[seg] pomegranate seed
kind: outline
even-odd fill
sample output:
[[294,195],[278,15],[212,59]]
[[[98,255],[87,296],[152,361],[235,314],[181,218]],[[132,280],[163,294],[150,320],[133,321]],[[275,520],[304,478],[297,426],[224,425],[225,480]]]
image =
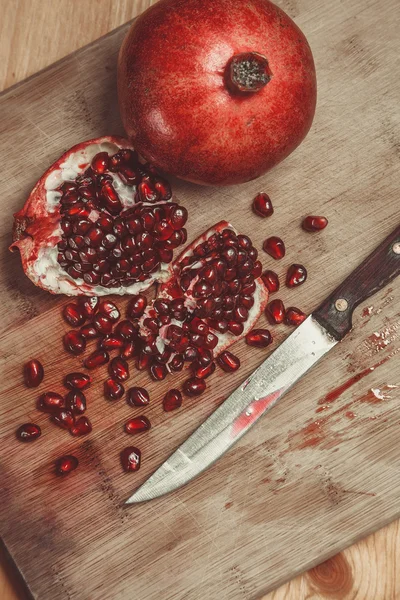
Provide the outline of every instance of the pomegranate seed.
[[122,337],[125,340],[131,340],[136,337],[137,328],[131,321],[127,320],[123,320],[118,323],[114,330],[115,335]]
[[18,428],[16,432],[16,436],[19,441],[28,442],[33,441],[37,439],[41,436],[41,430],[40,426],[32,423],[27,423],[22,425]]
[[218,356],[217,361],[219,366],[226,372],[233,372],[239,369],[241,363],[238,357],[228,351],[224,351]]
[[104,350],[96,350],[87,357],[84,362],[84,366],[89,369],[94,369],[98,367],[107,363],[110,359],[108,352]]
[[82,333],[74,330],[67,332],[63,337],[63,341],[65,349],[72,354],[77,355],[83,353],[86,347],[86,340]]
[[120,353],[120,357],[126,360],[127,359],[134,357],[137,353],[137,345],[133,342],[126,342],[123,347]]
[[[241,294],[238,299],[238,304],[240,305],[236,308],[244,307],[245,309],[249,309],[253,307],[254,303],[254,297],[249,295]],[[242,320],[238,318],[237,320]],[[244,314],[243,311],[242,314]]]
[[270,255],[274,259],[278,260],[282,259],[285,255],[285,246],[283,241],[280,237],[272,236],[264,241],[263,246],[264,251]]
[[206,387],[206,383],[204,379],[199,379],[194,377],[185,381],[183,386],[183,390],[186,395],[190,397],[195,397],[201,395],[205,391]]
[[170,370],[174,372],[178,372],[182,370],[184,365],[184,360],[182,355],[180,354],[176,354],[172,359],[168,365]]
[[242,334],[244,330],[244,326],[243,323],[235,321],[229,321],[228,324],[228,329],[232,334],[237,336]]
[[279,279],[277,274],[273,271],[271,270],[267,270],[262,274],[261,278],[270,293],[273,293],[278,291],[280,287]]
[[209,325],[214,329],[220,332],[221,333],[226,333],[228,330],[228,323],[226,320],[222,319],[218,321],[210,320],[209,321]]
[[100,334],[92,324],[88,324],[81,327],[80,332],[83,337],[87,340],[93,339],[99,337]]
[[55,461],[55,471],[57,475],[64,476],[68,474],[77,468],[79,464],[78,460],[75,456],[71,455],[66,455],[61,457]]
[[37,405],[38,410],[50,413],[58,410],[59,409],[64,407],[64,402],[63,397],[59,394],[51,391],[43,394],[38,398]]
[[82,391],[76,390],[72,390],[68,392],[65,398],[65,405],[66,409],[72,413],[73,415],[77,415],[82,414],[86,411],[86,398]]
[[63,316],[66,322],[73,327],[78,327],[84,323],[86,319],[84,311],[82,307],[77,304],[69,303],[64,306],[63,311]]
[[98,174],[104,174],[108,169],[109,160],[109,156],[107,152],[100,152],[94,156],[91,163],[91,167],[94,172]]
[[272,203],[269,197],[266,193],[260,193],[253,199],[253,209],[256,214],[262,217],[267,217],[272,215],[274,211],[273,208]]
[[92,430],[92,426],[88,418],[82,415],[70,429],[70,431],[71,435],[76,436],[80,436],[85,435],[91,432]]
[[123,385],[119,382],[109,377],[104,383],[104,394],[107,399],[112,400],[116,400],[120,399],[123,395],[125,391]]
[[328,224],[328,220],[322,216],[308,216],[303,219],[302,224],[303,229],[308,232],[315,232],[323,230]]
[[216,367],[214,362],[211,362],[209,365],[205,366],[195,366],[193,373],[195,378],[200,379],[205,379],[207,378],[214,373]]
[[118,321],[120,317],[120,313],[116,305],[113,303],[109,301],[103,301],[99,306],[99,313],[106,316],[110,319],[110,321],[114,322]]
[[134,472],[139,470],[141,462],[141,451],[135,447],[131,446],[125,448],[120,454],[120,458],[123,469],[127,472]]
[[90,375],[80,372],[73,372],[66,375],[64,379],[64,384],[66,388],[74,390],[82,390],[87,389],[90,385],[92,380]]
[[156,202],[158,198],[158,194],[148,177],[144,177],[142,181],[137,188],[137,194],[139,202],[147,202],[151,203]]
[[149,395],[146,389],[141,387],[133,387],[128,390],[127,395],[127,402],[130,406],[135,407],[140,407],[148,405],[150,401]]
[[180,230],[185,224],[187,220],[188,216],[188,212],[186,208],[181,206],[175,206],[172,210],[168,218],[169,222],[174,230]]
[[218,344],[218,337],[214,334],[211,332],[209,332],[205,337],[205,347],[211,350],[215,348]]
[[43,380],[44,376],[44,370],[42,364],[36,359],[32,359],[24,365],[24,377],[25,385],[29,388],[33,388],[38,387]]
[[207,366],[212,362],[213,356],[212,352],[209,349],[205,348],[198,348],[197,355],[197,361],[198,365],[203,367]]
[[147,431],[151,428],[151,424],[148,418],[144,416],[140,416],[131,419],[126,422],[124,427],[127,434],[133,435],[141,433]]
[[[234,316],[235,320],[242,323],[246,321],[248,317],[248,312],[247,308],[243,305],[238,305],[240,306],[237,306],[234,312]],[[250,299],[254,302],[253,298]]]
[[127,312],[127,316],[131,318],[137,319],[141,317],[144,313],[147,306],[147,297],[141,294],[137,295],[132,297],[128,305]]
[[125,342],[123,339],[114,334],[108,334],[102,338],[99,344],[99,348],[101,349],[108,350],[120,349],[124,346]]
[[250,346],[261,348],[268,346],[272,341],[272,337],[269,331],[265,329],[254,329],[246,335],[246,343]]
[[163,179],[159,177],[155,180],[154,185],[155,189],[157,193],[161,200],[169,200],[172,196],[172,191],[170,186],[168,182]]
[[142,350],[138,356],[136,362],[136,368],[140,371],[146,370],[149,367],[151,358],[148,354],[145,354]]
[[126,381],[129,377],[129,366],[126,360],[120,357],[116,357],[111,360],[109,367],[109,373],[111,377],[120,382]]
[[150,368],[150,374],[153,379],[153,380],[160,381],[164,379],[168,373],[166,366],[163,364],[152,364]]
[[52,422],[61,428],[65,429],[69,429],[75,424],[75,419],[71,411],[64,408],[61,408],[55,411],[51,417]]
[[285,320],[286,324],[294,326],[298,326],[299,325],[307,318],[306,314],[299,309],[295,307],[288,307],[290,308],[286,309]]
[[292,264],[288,269],[286,277],[286,285],[291,288],[296,287],[302,284],[306,281],[307,277],[307,270],[303,265],[299,264]]
[[107,334],[111,333],[113,327],[113,323],[110,319],[109,317],[99,314],[97,314],[93,320],[93,324],[97,331],[102,334]]
[[123,206],[111,182],[106,182],[101,189],[101,195],[104,202],[104,205],[110,214],[115,215],[119,214],[123,208]]
[[170,389],[166,394],[163,399],[163,408],[165,412],[169,412],[179,408],[182,404],[182,395],[180,391],[176,389]]
[[78,300],[78,301],[80,305],[83,309],[84,313],[87,318],[92,318],[96,313],[98,309],[99,304],[99,300],[98,297],[91,297],[81,296]]
[[256,261],[252,270],[251,273],[254,278],[259,278],[262,272],[262,264],[260,261]]
[[270,302],[265,309],[266,315],[272,324],[280,324],[284,322],[285,316],[285,308],[283,303],[280,299],[275,299]]

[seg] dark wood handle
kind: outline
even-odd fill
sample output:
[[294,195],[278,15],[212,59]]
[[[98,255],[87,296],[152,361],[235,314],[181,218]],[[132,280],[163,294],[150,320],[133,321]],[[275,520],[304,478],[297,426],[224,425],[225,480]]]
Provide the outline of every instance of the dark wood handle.
[[352,329],[352,317],[354,309],[362,302],[384,287],[391,281],[400,274],[400,225],[383,241],[381,245],[365,259],[335,290],[321,305],[313,314],[316,320],[337,340],[341,340]]

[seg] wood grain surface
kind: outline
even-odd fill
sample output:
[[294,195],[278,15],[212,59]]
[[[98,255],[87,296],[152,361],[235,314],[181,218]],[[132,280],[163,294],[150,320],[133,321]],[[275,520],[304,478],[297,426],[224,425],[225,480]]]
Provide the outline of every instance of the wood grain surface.
[[[3,172],[13,174],[1,183],[4,217],[1,224],[2,354],[4,373],[1,387],[2,481],[9,495],[1,508],[4,539],[38,598],[142,598],[146,586],[153,585],[151,598],[258,598],[264,591],[329,556],[334,556],[266,596],[269,600],[326,598],[386,600],[399,597],[400,587],[396,574],[400,558],[398,521],[335,555],[336,551],[399,515],[398,392],[384,386],[400,384],[399,359],[394,353],[399,344],[398,281],[371,301],[369,310],[357,312],[354,331],[329,360],[317,367],[229,456],[191,487],[136,514],[121,514],[115,506],[132,489],[132,480],[121,476],[115,462],[118,425],[126,415],[123,409],[102,418],[103,404],[93,391],[95,428],[92,444],[81,447],[83,468],[66,486],[54,488],[48,473],[49,462],[58,451],[75,448],[75,443],[49,430],[40,447],[21,449],[11,437],[16,421],[32,416],[33,394],[27,394],[20,383],[19,370],[25,356],[41,351],[48,367],[49,381],[57,380],[61,302],[33,288],[21,273],[18,258],[7,253],[11,212],[19,207],[46,164],[77,140],[120,128],[113,100],[115,49],[122,34],[118,33],[1,98],[0,141]],[[179,183],[176,191],[191,211],[190,236],[197,234],[204,224],[193,207],[203,205],[209,222],[227,214],[259,242],[264,235],[257,220],[241,209],[261,186],[270,192],[277,210],[269,226],[283,234],[310,269],[310,279],[294,298],[308,312],[398,223],[399,89],[395,66],[399,51],[396,2],[285,0],[278,3],[302,26],[314,51],[319,78],[319,104],[315,125],[306,142],[292,157],[263,180],[235,189],[205,190]],[[6,88],[135,16],[152,2],[1,0],[0,43],[0,87]],[[140,482],[236,382],[219,377],[206,406],[188,404],[170,427],[156,405],[152,409],[154,431],[142,446],[149,459],[141,474]],[[106,578],[113,572],[120,577],[113,590],[101,595],[92,580],[86,586],[81,572],[103,578],[95,564],[85,562],[81,539],[91,548],[92,557],[107,556]],[[321,418],[315,413],[326,393],[392,354],[392,358],[344,392]],[[331,226],[318,238],[307,237],[298,230],[299,217],[307,211],[327,214]],[[13,576],[2,552],[0,599],[24,598],[19,581]],[[135,578],[140,586],[135,595],[121,583],[130,573],[124,558],[135,543],[138,550]],[[173,595],[164,576],[168,566],[187,587],[185,595]],[[149,519],[158,530],[145,549],[139,545]],[[147,584],[144,576],[157,554],[159,573]],[[62,498],[79,509],[68,523]],[[261,357],[249,357],[239,377],[243,378]],[[384,400],[373,405],[370,389],[381,390]],[[121,561],[116,560],[113,538],[120,540]],[[53,546],[61,531],[63,547]],[[103,521],[107,519],[108,537],[105,543]],[[100,460],[98,479],[92,467]],[[287,334],[283,329],[276,334],[277,341]],[[162,562],[161,551],[173,562]],[[243,344],[237,353],[246,356]],[[191,580],[184,575],[192,567]],[[32,473],[23,467],[28,460]],[[110,98],[103,95],[109,85]],[[65,369],[75,361],[64,361]]]

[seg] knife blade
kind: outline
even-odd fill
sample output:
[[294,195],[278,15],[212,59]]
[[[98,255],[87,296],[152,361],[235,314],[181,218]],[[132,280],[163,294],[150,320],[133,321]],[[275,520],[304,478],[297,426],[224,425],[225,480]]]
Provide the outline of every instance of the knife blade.
[[233,446],[297,381],[352,329],[352,313],[360,303],[385,286],[400,273],[400,225],[384,241],[376,250],[369,255],[321,305],[318,309],[303,322],[212,414],[126,501],[127,505],[154,499],[179,488],[204,471]]

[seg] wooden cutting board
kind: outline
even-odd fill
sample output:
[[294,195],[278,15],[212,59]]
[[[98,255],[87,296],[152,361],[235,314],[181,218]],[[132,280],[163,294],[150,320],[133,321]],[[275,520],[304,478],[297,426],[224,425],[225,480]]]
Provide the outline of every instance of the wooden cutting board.
[[[19,208],[42,171],[69,146],[83,139],[110,132],[121,133],[115,95],[115,61],[126,26],[0,95],[1,198],[3,203],[1,272],[2,328],[0,352],[2,375],[0,387],[1,483],[0,534],[34,597],[49,599],[253,599],[399,516],[400,468],[397,445],[400,416],[397,404],[400,394],[400,316],[398,305],[400,282],[396,282],[357,312],[353,333],[295,387],[224,459],[187,487],[167,497],[125,510],[121,503],[268,353],[249,349],[240,341],[235,348],[243,363],[237,375],[214,374],[205,397],[186,401],[180,412],[165,415],[159,403],[171,380],[156,385],[134,371],[130,382],[147,386],[153,398],[149,415],[154,429],[136,440],[144,455],[143,467],[137,475],[122,474],[117,455],[128,442],[121,425],[133,411],[122,401],[112,406],[101,397],[105,369],[96,373],[96,382],[88,394],[93,434],[78,441],[52,427],[34,408],[37,392],[23,388],[20,367],[29,357],[40,357],[47,371],[43,389],[61,390],[62,375],[79,367],[79,360],[65,356],[60,339],[66,328],[59,313],[65,301],[37,290],[23,275],[18,256],[8,253],[13,212]],[[309,281],[297,291],[282,289],[281,296],[287,305],[297,305],[309,312],[399,222],[398,175],[400,127],[398,112],[399,85],[395,67],[400,48],[395,2],[348,1],[320,7],[310,0],[280,2],[303,29],[314,51],[319,79],[319,103],[314,127],[299,151],[261,180],[233,188],[211,189],[176,182],[173,188],[190,211],[189,238],[226,216],[244,233],[250,234],[259,247],[266,235],[281,234],[288,246],[287,257],[277,265],[262,253],[263,264],[283,273],[291,262],[303,262],[309,270]],[[79,470],[62,481],[51,473],[53,459],[67,452],[75,452],[81,461]],[[256,218],[249,209],[252,197],[260,190],[268,191],[274,201],[275,215],[267,221]],[[43,437],[29,447],[16,442],[14,434],[17,425],[30,419],[41,424]],[[326,214],[331,222],[327,230],[312,237],[298,227],[303,214]],[[287,327],[274,328],[275,346],[289,333]]]

